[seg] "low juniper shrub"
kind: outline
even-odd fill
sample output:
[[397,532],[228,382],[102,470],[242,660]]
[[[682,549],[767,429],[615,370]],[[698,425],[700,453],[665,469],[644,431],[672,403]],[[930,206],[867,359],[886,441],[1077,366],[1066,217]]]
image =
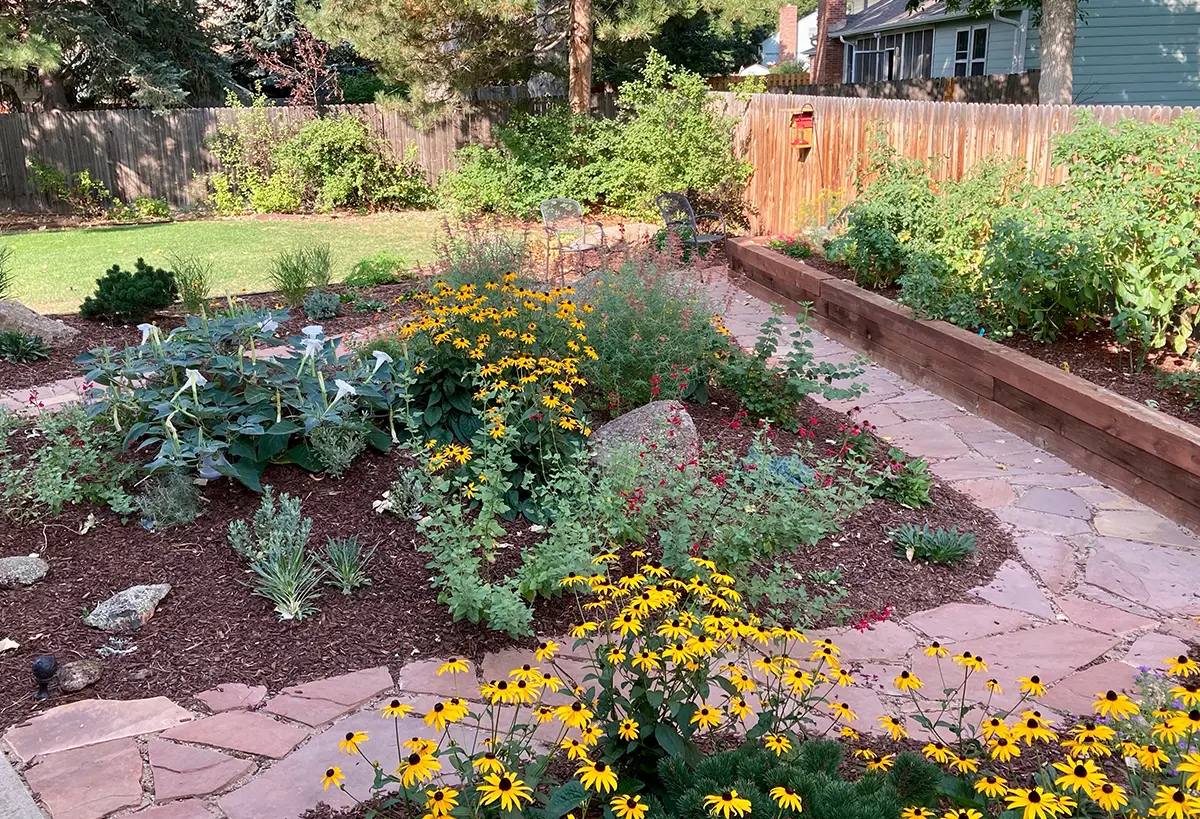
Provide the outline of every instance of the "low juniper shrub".
[[127,323],[143,321],[158,310],[167,308],[173,304],[179,292],[173,272],[147,264],[144,259],[139,258],[132,272],[115,265],[96,281],[97,291],[85,299],[79,313],[85,318],[106,320]]

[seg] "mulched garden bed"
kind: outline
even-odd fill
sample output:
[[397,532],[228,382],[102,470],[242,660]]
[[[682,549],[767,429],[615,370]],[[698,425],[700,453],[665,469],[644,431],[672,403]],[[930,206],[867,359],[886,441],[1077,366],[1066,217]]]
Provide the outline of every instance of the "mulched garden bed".
[[[106,345],[118,348],[139,344],[142,335],[135,325],[113,325],[83,318],[75,314],[49,315],[81,331],[71,343],[53,348],[49,358],[25,364],[0,363],[0,392],[32,388],[58,380],[83,375],[73,360],[81,354]],[[351,304],[342,304],[342,316],[314,322],[305,316],[302,308],[289,310],[291,318],[282,324],[276,334],[280,339],[300,334],[300,328],[314,323],[323,326],[328,337],[374,325],[411,313],[412,305],[403,298],[422,286],[417,279],[391,284],[354,288],[361,299],[374,299],[386,304],[388,309],[378,312],[354,312]],[[255,309],[274,307],[283,303],[276,292],[238,296],[238,301]],[[183,323],[185,315],[179,307],[160,313],[149,320],[164,330],[169,330]],[[341,294],[348,289],[344,284],[329,287],[330,292]]]
[[[1200,426],[1200,406],[1189,408],[1187,398],[1180,393],[1159,387],[1156,382],[1156,370],[1174,371],[1188,368],[1191,351],[1182,357],[1169,350],[1152,351],[1141,371],[1131,371],[1127,354],[1121,350],[1114,333],[1107,328],[1071,336],[1065,336],[1052,343],[1041,343],[1025,334],[995,341],[1044,362],[1064,369],[1090,382],[1189,423]],[[843,264],[818,256],[804,260],[809,266],[843,280],[855,282],[854,272]],[[898,284],[872,291],[896,302],[900,291]]]
[[[415,658],[456,654],[479,659],[484,653],[513,645],[507,636],[467,622],[454,623],[430,583],[426,556],[416,550],[416,530],[412,521],[374,512],[371,504],[388,489],[404,465],[401,454],[366,453],[340,480],[323,479],[289,466],[272,466],[263,482],[302,498],[303,515],[313,518],[312,544],[323,544],[328,536],[357,535],[364,545],[380,547],[369,572],[374,584],[347,597],[328,589],[319,601],[320,614],[297,623],[279,622],[268,603],[242,586],[247,566],[227,545],[228,521],[252,516],[260,498],[231,481],[221,480],[203,489],[205,512],[191,524],[161,532],[147,532],[134,522],[123,526],[113,513],[89,508],[70,510],[48,523],[0,523],[0,557],[40,551],[51,566],[50,576],[31,587],[0,592],[0,638],[11,637],[23,645],[0,662],[0,727],[18,722],[46,706],[32,701],[31,661],[50,652],[61,662],[95,657],[110,635],[83,625],[82,614],[114,593],[134,584],[170,583],[173,588],[153,618],[131,640],[137,651],[105,660],[103,679],[82,693],[52,698],[49,705],[86,697],[127,698],[166,695],[179,700],[223,682],[262,684],[273,690],[299,682],[378,665],[396,669]],[[879,500],[852,517],[837,535],[782,559],[801,572],[839,568],[851,595],[844,604],[856,618],[891,604],[895,617],[962,598],[967,590],[987,580],[1016,548],[992,516],[955,491],[937,487],[934,506],[917,511]],[[980,550],[976,558],[955,570],[910,563],[893,558],[887,530],[905,521],[975,531]],[[730,425],[739,406],[733,395],[717,391],[709,404],[689,407],[702,439],[745,452],[753,439],[753,425]],[[540,634],[563,634],[573,621],[566,597],[537,604],[534,625]],[[514,523],[506,540],[515,547],[500,552],[499,572],[518,559],[521,545],[538,536]],[[804,412],[818,419],[818,435],[833,435],[844,416],[810,402]],[[99,523],[84,536],[77,533],[90,511]],[[795,441],[779,432],[780,445]]]

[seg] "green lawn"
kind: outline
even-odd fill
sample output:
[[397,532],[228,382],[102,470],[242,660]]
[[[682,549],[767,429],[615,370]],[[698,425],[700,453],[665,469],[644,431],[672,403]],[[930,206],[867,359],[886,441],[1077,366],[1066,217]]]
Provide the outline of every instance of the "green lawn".
[[169,253],[196,254],[213,261],[218,283],[214,295],[270,289],[268,273],[271,258],[286,248],[313,242],[328,242],[332,248],[339,280],[361,258],[384,250],[398,254],[411,264],[431,262],[443,215],[437,212],[407,212],[336,218],[324,217],[292,218],[237,218],[112,227],[38,231],[0,235],[0,244],[13,250],[11,263],[16,275],[14,298],[39,311],[57,313],[74,311],[85,297],[94,291],[96,278],[114,264],[131,268],[139,256],[164,267]]

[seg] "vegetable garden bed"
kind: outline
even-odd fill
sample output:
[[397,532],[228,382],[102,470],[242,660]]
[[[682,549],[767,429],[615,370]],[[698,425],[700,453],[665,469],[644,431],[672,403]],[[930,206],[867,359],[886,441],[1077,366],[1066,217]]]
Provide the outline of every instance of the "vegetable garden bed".
[[945,322],[916,320],[909,309],[823,270],[768,249],[755,239],[741,238],[728,241],[731,268],[789,301],[812,303],[814,323],[830,335],[872,355],[880,363],[1002,425],[1186,525],[1200,528],[1200,429],[1028,355]]

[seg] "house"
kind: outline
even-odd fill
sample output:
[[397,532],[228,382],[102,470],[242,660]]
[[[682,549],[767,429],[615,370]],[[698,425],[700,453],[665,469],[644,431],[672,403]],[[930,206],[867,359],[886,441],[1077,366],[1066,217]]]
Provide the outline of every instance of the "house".
[[[972,16],[964,11],[948,9],[944,0],[929,0],[913,13],[906,9],[906,0],[818,0],[818,31],[812,65],[813,82],[820,84],[855,83],[1019,73],[1040,67],[1040,42],[1029,8],[998,9],[985,16]],[[1087,0],[1079,5],[1084,18],[1078,23],[1074,56],[1074,101],[1079,104],[1152,104],[1200,106],[1200,0]]]
[[795,61],[813,50],[813,41],[816,33],[818,12],[814,11],[804,16],[798,16],[797,6],[788,3],[779,10],[779,30],[766,39],[761,46],[762,52],[761,64],[768,66]]

